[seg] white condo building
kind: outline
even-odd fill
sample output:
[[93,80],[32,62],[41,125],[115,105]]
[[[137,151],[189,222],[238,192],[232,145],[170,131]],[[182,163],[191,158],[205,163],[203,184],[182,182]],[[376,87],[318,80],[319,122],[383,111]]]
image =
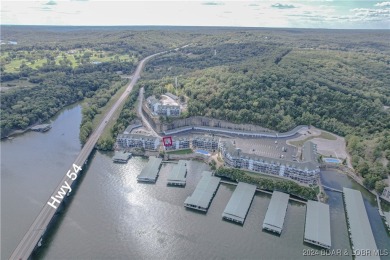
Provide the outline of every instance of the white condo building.
[[244,153],[230,142],[222,142],[220,149],[223,157],[226,164],[232,167],[247,169],[253,171],[276,175],[289,178],[306,184],[317,184],[320,171],[319,164],[316,159],[317,158],[316,151],[316,145],[309,141],[304,144],[302,153],[303,161],[299,162],[267,157]]

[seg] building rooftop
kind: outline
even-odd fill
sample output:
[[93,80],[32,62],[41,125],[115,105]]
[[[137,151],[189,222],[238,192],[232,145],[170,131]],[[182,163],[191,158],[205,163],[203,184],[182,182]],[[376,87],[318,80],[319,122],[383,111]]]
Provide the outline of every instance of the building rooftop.
[[212,176],[212,173],[207,171],[203,171],[201,180],[200,180],[191,196],[190,196],[185,200],[185,204],[188,205],[193,205],[198,208],[207,209],[209,209],[208,208],[215,193],[219,185],[221,178]]
[[143,135],[139,134],[119,134],[117,138],[122,138],[135,139],[139,140],[141,139],[155,141],[156,139],[160,140],[159,139],[158,137]]
[[[346,210],[349,224],[352,243],[355,250],[371,250],[373,256],[369,259],[380,259],[379,256],[374,258],[373,254],[377,248],[368,217],[362,196],[360,191],[343,187],[343,192]],[[356,259],[367,259],[362,256],[356,256]]]
[[306,141],[303,146],[302,149],[302,161],[305,162],[317,162],[316,146],[313,142],[309,141]]
[[305,230],[304,237],[305,241],[310,243],[319,245],[326,248],[330,248],[331,246],[330,218],[329,205],[322,203],[310,200],[308,200],[307,204],[306,215]]
[[[296,162],[283,159],[267,157],[253,154],[243,153],[240,149],[235,147],[231,142],[227,141],[222,144],[223,145],[229,154],[233,157],[237,157],[250,160],[251,159],[256,161],[260,161],[266,163],[278,165],[283,165],[287,167],[289,167],[306,170],[304,169],[306,169],[310,170],[318,168],[319,166],[318,162],[316,160],[312,161]],[[309,158],[316,158],[316,155],[313,155],[313,156]],[[309,150],[313,153],[314,153],[314,150]]]
[[244,222],[254,196],[257,186],[241,182],[239,182],[224,211],[222,217],[238,222],[242,223]]
[[142,181],[155,182],[157,178],[159,170],[162,160],[161,158],[151,157],[150,156],[149,161],[146,166],[142,169],[141,173],[137,176],[137,180],[140,181]]
[[263,228],[271,229],[272,230],[278,233],[281,233],[283,228],[284,221],[287,208],[288,205],[289,195],[281,192],[275,191],[274,191],[272,195],[270,203],[267,210],[265,218],[263,224]]
[[158,103],[161,104],[160,101],[155,98],[155,96],[151,96],[146,99],[149,104],[153,105]]
[[181,183],[185,184],[186,180],[186,174],[187,170],[186,165],[186,161],[182,160],[179,160],[178,164],[174,166],[172,170],[169,175],[168,180],[167,178],[168,183],[173,182]]
[[167,92],[166,94],[165,92],[165,95],[175,100],[176,100],[180,99],[175,95],[171,93]]

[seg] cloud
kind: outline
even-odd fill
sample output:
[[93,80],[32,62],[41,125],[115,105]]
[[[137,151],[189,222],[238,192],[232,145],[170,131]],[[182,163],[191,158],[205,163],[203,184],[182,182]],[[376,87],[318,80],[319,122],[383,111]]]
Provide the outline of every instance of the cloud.
[[291,4],[283,4],[277,3],[270,6],[274,8],[285,9],[290,9],[295,8],[297,7]]
[[52,0],[48,2],[44,5],[56,5],[58,4],[54,1]]
[[49,11],[53,10],[49,7],[45,6],[40,9],[43,11]]
[[202,5],[216,6],[217,5],[224,5],[224,3],[222,2],[203,2]]
[[390,7],[390,2],[380,2],[382,3],[378,3],[373,6],[377,7]]

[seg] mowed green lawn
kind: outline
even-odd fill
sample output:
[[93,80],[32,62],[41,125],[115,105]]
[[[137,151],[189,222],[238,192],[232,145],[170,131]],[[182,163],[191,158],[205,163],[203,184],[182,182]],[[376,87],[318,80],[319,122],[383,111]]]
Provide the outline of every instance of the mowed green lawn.
[[[107,62],[116,60],[123,61],[127,61],[135,63],[139,62],[136,57],[125,54],[119,55],[115,55],[114,53],[84,49],[86,50],[66,51],[59,52],[57,51],[46,51],[44,52],[54,56],[55,54],[55,58],[54,58],[56,65],[60,65],[63,60],[68,60],[73,68],[77,67],[82,60],[84,63],[99,62]],[[3,52],[1,55],[1,65],[4,69],[4,72],[13,73],[20,71],[20,66],[24,64],[33,69],[38,69],[36,68],[43,66],[47,62],[47,58],[43,57],[42,53],[39,54],[29,53],[25,51],[20,51],[16,53],[15,58],[11,58],[8,52]],[[89,58],[83,57],[86,53],[90,54]]]

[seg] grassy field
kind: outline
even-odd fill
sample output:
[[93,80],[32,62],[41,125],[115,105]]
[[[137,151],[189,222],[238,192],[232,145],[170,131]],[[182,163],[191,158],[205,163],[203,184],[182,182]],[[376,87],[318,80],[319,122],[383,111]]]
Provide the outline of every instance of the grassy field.
[[109,52],[100,51],[96,51],[88,49],[77,49],[79,50],[66,51],[57,51],[59,50],[52,51],[46,50],[42,52],[38,53],[34,52],[18,51],[15,55],[11,57],[9,53],[5,52],[1,54],[1,63],[4,68],[4,72],[14,73],[19,71],[20,67],[23,63],[32,69],[36,69],[44,65],[47,61],[46,55],[56,56],[54,58],[56,65],[60,65],[62,61],[68,60],[73,68],[77,67],[82,60],[84,63],[99,62],[105,62],[117,60],[124,61],[129,61],[135,64],[139,61],[136,57],[125,54],[119,55]]
[[316,138],[320,138],[328,140],[334,140],[338,139],[334,135],[327,132],[321,131],[321,134],[318,136],[311,136],[302,140],[296,141],[290,141],[290,144],[296,146],[296,147],[303,146],[304,143],[309,140]]
[[193,153],[192,149],[182,149],[184,150],[180,150],[167,152],[169,154],[189,154]]

